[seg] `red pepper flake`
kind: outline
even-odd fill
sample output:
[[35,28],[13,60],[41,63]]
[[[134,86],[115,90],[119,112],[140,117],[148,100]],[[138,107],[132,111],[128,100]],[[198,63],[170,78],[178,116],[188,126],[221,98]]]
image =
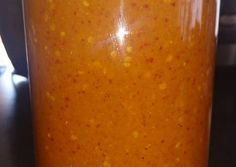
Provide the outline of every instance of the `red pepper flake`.
[[192,81],[192,84],[195,85],[196,85],[196,81],[195,77]]
[[61,43],[62,46],[65,46],[66,45],[66,41],[64,39]]
[[166,142],[165,141],[163,138],[161,141],[162,144]]
[[134,94],[133,93],[132,98],[136,98],[136,95]]
[[132,7],[136,7],[138,5],[134,2],[132,2],[131,5]]
[[170,4],[174,7],[176,6],[176,3],[174,2]]
[[75,10],[73,13],[74,16],[77,16],[77,12]]
[[159,37],[155,37],[155,40],[158,41],[159,41]]
[[151,45],[152,44],[146,42],[144,43],[140,46],[140,49],[146,48],[147,47]]
[[141,124],[142,122],[143,127],[146,127],[147,120],[145,114],[142,113],[142,119]]
[[110,96],[107,92],[104,96],[105,98],[103,99],[110,98]]
[[166,17],[164,20],[166,23],[169,22],[169,19]]
[[55,64],[61,64],[61,61],[57,59],[55,60]]
[[70,101],[70,98],[69,97],[65,97],[65,101]]
[[77,83],[77,81],[74,77],[72,80],[73,83]]
[[86,127],[90,128],[91,126],[89,124],[85,124]]
[[151,7],[147,4],[145,4],[143,6],[145,9],[149,9]]
[[167,96],[163,96],[161,99],[164,101],[167,101],[165,100],[169,97]]
[[146,59],[146,63],[153,63],[154,62],[154,58],[152,57],[150,57]]
[[160,79],[162,77],[161,74],[157,73],[156,74],[155,72],[154,77]]
[[112,81],[114,80],[110,79],[108,80],[109,84],[112,84],[114,82]]
[[138,76],[138,79],[142,79],[142,75],[140,73]]
[[97,123],[96,128],[100,128],[101,126],[102,125],[98,124]]
[[77,146],[76,149],[79,150],[81,149],[80,146]]
[[172,71],[172,67],[168,67],[168,70],[171,71]]
[[86,40],[83,38],[81,38],[81,42],[85,42]]

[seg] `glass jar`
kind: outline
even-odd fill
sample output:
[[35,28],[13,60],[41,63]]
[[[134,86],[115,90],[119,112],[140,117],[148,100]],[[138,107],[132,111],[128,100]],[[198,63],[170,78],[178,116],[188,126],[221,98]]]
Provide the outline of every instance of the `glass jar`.
[[28,54],[34,123],[37,167],[144,167],[175,167],[179,166],[190,167],[207,167],[213,80],[216,39],[217,11],[218,2],[214,0],[90,0],[71,0],[67,1],[59,0],[24,0],[26,34],[27,38]]

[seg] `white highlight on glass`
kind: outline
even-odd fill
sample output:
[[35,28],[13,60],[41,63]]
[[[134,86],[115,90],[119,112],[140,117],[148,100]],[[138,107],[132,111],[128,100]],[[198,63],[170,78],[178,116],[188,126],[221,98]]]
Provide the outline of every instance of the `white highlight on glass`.
[[127,30],[126,26],[125,26],[121,24],[120,26],[119,24],[118,30],[116,34],[116,36],[121,46],[122,45],[123,45],[125,37],[129,34],[128,30]]
[[124,0],[121,0],[120,3],[120,9],[119,13],[118,28],[116,33],[116,37],[120,45],[123,45],[126,37],[129,33],[129,32],[127,28],[125,17],[124,12]]

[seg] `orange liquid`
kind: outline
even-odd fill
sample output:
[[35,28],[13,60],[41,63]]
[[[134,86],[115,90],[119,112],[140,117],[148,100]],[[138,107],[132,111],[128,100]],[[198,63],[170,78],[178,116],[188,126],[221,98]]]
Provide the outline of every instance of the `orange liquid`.
[[34,118],[37,167],[207,167],[210,116],[212,95],[212,81],[214,69],[216,0],[109,0],[68,0],[27,0],[25,4],[26,24]]

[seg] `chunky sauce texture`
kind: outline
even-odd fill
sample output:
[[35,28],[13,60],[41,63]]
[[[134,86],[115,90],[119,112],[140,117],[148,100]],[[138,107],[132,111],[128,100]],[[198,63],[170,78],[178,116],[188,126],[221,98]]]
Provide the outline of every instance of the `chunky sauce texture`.
[[36,155],[38,167],[207,167],[209,131],[212,94],[212,81],[214,69],[216,0],[67,0],[25,0],[24,4],[26,19],[26,26],[34,116]]

